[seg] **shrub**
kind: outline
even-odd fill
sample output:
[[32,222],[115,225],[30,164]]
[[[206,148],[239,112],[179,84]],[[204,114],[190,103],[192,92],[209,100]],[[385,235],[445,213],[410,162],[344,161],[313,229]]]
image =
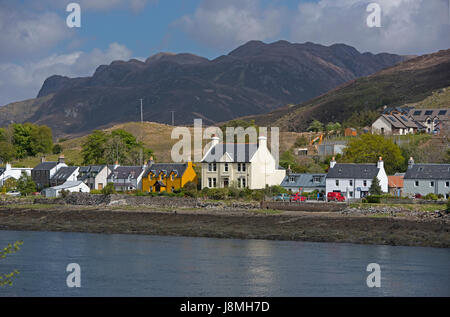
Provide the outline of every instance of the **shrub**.
[[366,197],[368,203],[380,203],[381,198],[380,195],[371,195]]
[[450,197],[447,201],[447,212],[450,212]]
[[112,183],[108,183],[101,191],[102,194],[107,195],[115,194],[117,193],[114,187],[114,184]]
[[438,196],[437,195],[433,193],[430,193],[428,194],[423,197],[422,198],[426,200],[438,200]]
[[60,191],[61,196],[62,198],[66,198],[70,193],[68,190],[64,190],[64,189]]
[[99,190],[92,189],[91,191],[90,189],[90,194],[99,195],[97,194],[102,194],[102,192],[103,191]]
[[210,199],[221,200],[228,198],[229,192],[230,191],[226,188],[211,188],[213,189],[209,189],[208,194],[207,194]]
[[253,190],[251,196],[252,199],[258,201],[262,201],[265,195],[263,190]]

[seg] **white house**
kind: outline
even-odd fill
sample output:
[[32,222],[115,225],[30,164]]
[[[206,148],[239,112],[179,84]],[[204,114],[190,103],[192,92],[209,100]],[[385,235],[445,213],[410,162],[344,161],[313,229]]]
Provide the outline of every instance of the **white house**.
[[73,193],[74,192],[79,192],[88,193],[90,192],[90,188],[85,184],[81,181],[68,181],[63,184],[58,186],[57,186],[46,188],[42,191],[42,194],[46,197],[58,197],[61,193],[62,190],[68,191]]
[[45,157],[41,157],[41,163],[34,168],[33,168],[31,172],[31,176],[36,185],[38,189],[42,189],[51,186],[50,180],[56,173],[59,169],[63,167],[67,167],[64,161],[64,155],[61,155],[58,159],[58,161],[48,162],[45,161]]
[[376,176],[378,178],[382,191],[388,193],[388,178],[384,168],[384,163],[381,156],[376,164],[348,164],[338,163],[337,164],[333,156],[327,175],[326,182],[326,193],[339,191],[348,199],[354,199],[362,198],[368,195],[369,189],[372,183],[372,179]]
[[6,163],[5,167],[4,168],[0,168],[0,187],[3,186],[4,182],[9,178],[13,178],[17,180],[21,177],[22,173],[26,173],[30,177],[32,168],[15,168],[10,165],[12,164]]
[[76,166],[69,166],[65,167],[61,167],[51,178],[50,181],[50,186],[56,186],[61,185],[68,181],[77,181],[77,178],[79,174],[79,170],[80,168]]
[[258,136],[258,144],[252,143],[219,143],[219,138],[213,135],[210,149],[206,153],[201,161],[202,165],[202,188],[223,188],[235,184],[241,188],[262,189],[267,186],[280,185],[286,175],[286,171],[278,167],[275,159],[267,147],[267,138],[263,136]]

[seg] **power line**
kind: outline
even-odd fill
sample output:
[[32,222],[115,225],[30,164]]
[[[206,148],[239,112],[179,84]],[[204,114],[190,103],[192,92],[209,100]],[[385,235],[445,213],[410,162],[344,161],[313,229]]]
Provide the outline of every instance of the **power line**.
[[174,126],[174,112],[176,111],[170,111],[172,116],[172,126]]

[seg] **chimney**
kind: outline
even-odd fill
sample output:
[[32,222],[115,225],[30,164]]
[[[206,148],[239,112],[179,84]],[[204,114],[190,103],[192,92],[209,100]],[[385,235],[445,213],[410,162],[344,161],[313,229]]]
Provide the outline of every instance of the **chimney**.
[[288,166],[287,173],[288,177],[292,172],[290,163]]
[[149,167],[154,164],[153,156],[150,156],[149,160],[147,162],[144,166],[144,168]]
[[220,140],[219,136],[218,138],[214,133],[211,139],[212,140],[211,144],[211,148],[212,147],[218,144]]
[[10,170],[11,168],[11,164],[7,162],[5,167],[6,171]]
[[335,157],[333,156],[331,161],[330,162],[330,168],[334,168],[335,164],[336,164]]
[[115,169],[120,166],[118,161],[116,160],[114,164],[113,169]]
[[267,137],[261,135],[261,136],[258,137],[258,147],[262,147],[267,148]]
[[414,160],[413,157],[409,157],[411,158],[408,160],[408,169],[412,168],[414,164]]
[[64,163],[64,156],[65,155],[61,154],[58,159],[58,163]]
[[41,163],[44,163],[46,160],[45,156],[42,156],[41,159]]
[[380,169],[384,169],[384,163],[381,156],[380,155],[379,160],[377,163],[377,168]]

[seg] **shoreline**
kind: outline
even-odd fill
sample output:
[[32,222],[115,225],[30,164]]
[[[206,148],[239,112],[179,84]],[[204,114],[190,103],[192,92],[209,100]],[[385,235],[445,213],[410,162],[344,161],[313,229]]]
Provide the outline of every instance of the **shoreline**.
[[447,219],[431,218],[424,219],[409,217],[382,215],[351,215],[333,212],[298,212],[271,210],[222,210],[194,208],[180,208],[172,209],[140,207],[96,207],[51,205],[43,206],[0,206],[0,230],[75,232],[114,234],[137,234],[167,236],[205,237],[218,238],[251,239],[366,244],[412,246],[450,248],[450,223]]

